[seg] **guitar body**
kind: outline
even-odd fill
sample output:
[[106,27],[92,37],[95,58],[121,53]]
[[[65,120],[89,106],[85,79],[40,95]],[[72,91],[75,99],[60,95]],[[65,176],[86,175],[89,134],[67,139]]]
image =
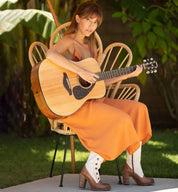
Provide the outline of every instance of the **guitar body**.
[[[104,80],[98,81],[94,84],[90,84],[80,79],[78,75],[70,71],[58,66],[47,59],[46,59],[40,63],[33,68],[31,72],[31,84],[35,99],[42,113],[49,118],[54,119],[60,118],[62,116],[67,116],[72,114],[78,110],[87,100],[92,99],[102,98],[105,94],[106,90]],[[100,68],[96,60],[92,58],[88,58],[81,61],[75,63],[81,67],[95,73],[100,72]]]

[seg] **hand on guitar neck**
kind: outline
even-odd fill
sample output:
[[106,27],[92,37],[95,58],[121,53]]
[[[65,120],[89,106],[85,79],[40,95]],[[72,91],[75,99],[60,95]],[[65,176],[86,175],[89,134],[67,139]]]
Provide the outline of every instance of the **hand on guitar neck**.
[[140,75],[140,74],[143,70],[143,69],[142,65],[136,65],[135,67],[137,68],[132,72],[131,73],[116,77],[110,78],[111,79],[106,79],[105,82],[106,86],[110,86],[109,85],[120,81],[125,80],[129,78],[136,77]]

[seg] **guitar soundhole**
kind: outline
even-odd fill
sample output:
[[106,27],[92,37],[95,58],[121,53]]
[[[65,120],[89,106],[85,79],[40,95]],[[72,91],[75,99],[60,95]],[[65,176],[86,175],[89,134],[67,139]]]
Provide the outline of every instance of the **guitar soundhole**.
[[84,87],[85,88],[91,87],[89,86],[92,85],[88,82],[84,80],[80,77],[79,76],[79,81],[80,85]]

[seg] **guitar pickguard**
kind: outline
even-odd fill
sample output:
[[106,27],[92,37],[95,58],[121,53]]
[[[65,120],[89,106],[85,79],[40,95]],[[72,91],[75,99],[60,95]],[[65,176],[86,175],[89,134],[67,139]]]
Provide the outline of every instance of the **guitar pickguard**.
[[92,84],[89,88],[84,88],[80,86],[76,86],[73,88],[73,92],[74,96],[77,100],[80,100],[84,98],[88,95],[95,85],[96,84]]

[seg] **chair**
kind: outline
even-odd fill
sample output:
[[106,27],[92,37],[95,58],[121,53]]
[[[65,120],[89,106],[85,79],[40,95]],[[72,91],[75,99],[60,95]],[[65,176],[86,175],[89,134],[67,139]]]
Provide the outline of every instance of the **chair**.
[[[65,161],[67,148],[68,138],[70,135],[71,151],[71,161],[72,171],[74,174],[75,170],[75,162],[74,143],[74,137],[75,133],[64,124],[60,121],[60,119],[55,120],[51,119],[48,118],[51,128],[51,130],[58,133],[59,135],[57,142],[54,156],[51,167],[50,176],[51,178],[52,176],[53,168],[57,150],[60,138],[60,135],[66,135],[65,147],[63,163],[62,168],[62,172],[61,176],[60,185],[61,187],[63,184],[63,178]],[[28,53],[29,57],[29,60],[31,64],[32,68],[41,61],[46,58],[46,53],[48,49],[47,46],[40,42],[35,42],[30,45]]]
[[[129,47],[126,45],[122,43],[113,43],[108,46],[103,53],[103,47],[102,42],[97,32],[95,32],[95,36],[97,45],[97,54],[98,62],[101,67],[102,71],[111,70],[123,67],[129,67],[132,61],[132,53]],[[121,82],[120,82],[113,84],[107,88],[106,96],[111,98],[120,99],[132,99],[138,101],[139,99],[140,93],[140,89],[138,85],[134,84],[121,84]],[[63,37],[64,33],[69,26],[71,22],[67,22],[56,29],[52,35],[49,43],[49,47],[51,47],[56,43]],[[121,180],[119,167],[118,162],[118,157],[116,160],[119,179],[119,183],[121,184],[122,182]],[[55,161],[55,155],[57,150],[58,142],[57,140],[56,148],[53,161]]]

